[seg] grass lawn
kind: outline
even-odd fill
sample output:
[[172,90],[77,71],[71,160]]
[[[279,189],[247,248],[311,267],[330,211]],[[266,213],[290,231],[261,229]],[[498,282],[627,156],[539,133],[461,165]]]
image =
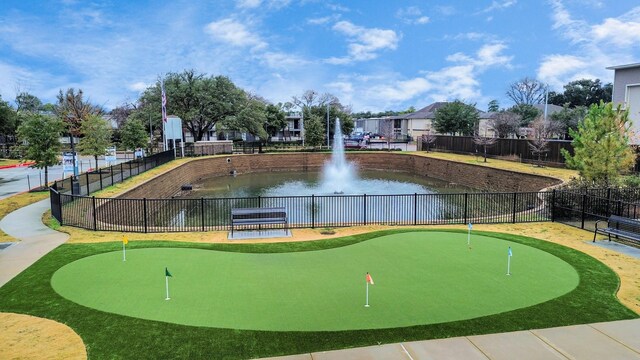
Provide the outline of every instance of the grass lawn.
[[[513,274],[508,281],[524,276],[515,266],[523,266],[524,257],[540,256],[540,264],[557,266],[570,277],[573,270],[579,275],[579,283],[572,291],[570,281],[545,296],[551,300],[512,310],[506,308],[489,310],[489,314],[469,314],[462,319],[431,323],[422,321],[423,325],[404,326],[382,329],[327,331],[262,331],[190,326],[109,313],[77,304],[59,295],[51,286],[52,278],[57,271],[69,264],[70,268],[87,261],[99,262],[112,256],[115,264],[107,270],[123,264],[116,257],[122,245],[118,242],[91,244],[65,244],[53,251],[0,289],[0,311],[30,314],[55,320],[68,325],[82,337],[90,358],[248,358],[291,354],[393,342],[499,332],[635,318],[636,314],[621,305],[614,295],[619,285],[619,280],[613,271],[598,261],[578,251],[551,243],[521,236],[476,232],[487,237],[473,241],[471,253],[465,248],[458,258],[452,254],[446,255],[447,261],[461,261],[463,255],[478,256],[485,242],[489,253],[493,247],[506,264],[506,246],[510,241],[514,251]],[[285,259],[292,266],[312,269],[316,275],[320,272],[314,264],[296,259],[296,255],[323,257],[321,250],[330,249],[337,259],[324,260],[347,266],[346,273],[357,272],[353,281],[359,285],[357,307],[361,308],[365,271],[371,271],[377,284],[370,288],[372,308],[367,309],[375,311],[384,304],[385,290],[401,280],[400,271],[393,273],[394,267],[403,266],[402,262],[385,262],[384,257],[370,260],[351,259],[349,252],[356,251],[373,256],[379,251],[388,250],[384,236],[400,236],[416,247],[413,236],[431,238],[444,231],[390,230],[313,242],[256,244],[203,244],[151,241],[131,242],[127,266],[133,266],[141,256],[155,257],[152,252],[177,249],[202,252],[198,256],[227,256],[245,260],[245,265],[254,260],[268,262],[272,259]],[[188,266],[163,264],[170,259],[156,259],[160,274],[158,296],[164,297],[163,267],[168,265],[174,276],[170,279],[174,293],[171,301],[160,300],[165,306],[179,304],[179,282],[196,276]],[[479,295],[480,287],[470,283],[467,295],[449,301],[450,307],[459,302],[468,302],[466,309],[487,308],[483,301],[489,294]],[[340,270],[338,265],[332,265],[315,285],[319,287],[333,278],[331,272]],[[466,246],[464,231],[452,231],[452,241]],[[417,251],[411,263],[417,266],[426,262]],[[400,241],[394,241],[401,255],[408,255]],[[278,294],[283,300],[298,296],[290,292]],[[200,250],[215,250],[234,254],[207,253]],[[230,276],[232,268],[216,270]],[[436,243],[434,251],[448,248]],[[425,258],[440,261],[434,254]],[[403,280],[413,285],[415,278]],[[304,287],[311,288],[314,278]],[[526,280],[542,279],[543,275]],[[500,279],[508,278],[500,273]],[[348,278],[339,281],[351,282]]]
[[[188,325],[243,329],[288,331],[346,330],[396,327],[437,323],[466,319],[517,309],[546,301],[567,293],[578,285],[578,275],[570,265],[544,251],[515,243],[484,236],[474,236],[474,247],[469,251],[465,234],[446,232],[416,232],[388,235],[349,246],[325,250],[289,253],[265,254],[162,248],[131,250],[125,263],[120,251],[91,256],[66,265],[55,273],[52,280],[53,288],[68,299],[88,307],[125,315]],[[363,307],[365,299],[364,273],[370,270],[378,284],[370,288],[372,308]],[[165,266],[172,270],[172,300],[166,303],[163,291]],[[508,245],[518,254],[517,271],[514,262],[513,275],[506,275]]]

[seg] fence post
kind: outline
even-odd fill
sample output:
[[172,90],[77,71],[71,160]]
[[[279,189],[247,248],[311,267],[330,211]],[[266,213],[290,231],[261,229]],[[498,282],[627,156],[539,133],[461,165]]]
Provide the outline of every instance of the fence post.
[[133,176],[132,171],[132,164],[133,163],[129,162],[129,177],[132,177]]
[[516,221],[517,202],[517,192],[514,192],[513,195],[513,210],[512,219],[512,223],[515,223]]
[[583,194],[582,197],[582,204],[581,223],[581,229],[584,229],[585,218],[586,214],[586,201],[587,197],[586,194]]
[[204,199],[205,198],[201,197],[201,228],[204,233],[205,229],[205,221],[204,204]]
[[115,184],[114,183],[113,170],[113,165],[110,166],[111,181],[111,185]]
[[312,201],[311,207],[312,221],[312,229],[315,228],[315,196],[313,193],[311,197]]
[[611,216],[612,215],[610,207],[611,199],[611,187],[607,188],[607,209],[606,214],[607,216]]
[[124,172],[123,163],[120,163],[121,178],[121,182],[125,181],[124,180]]
[[260,194],[258,197],[258,206],[259,208],[262,207],[262,203]]
[[364,221],[364,225],[367,225],[367,197],[366,192],[363,196],[363,210],[364,212],[363,217]]
[[89,183],[89,173],[87,172],[85,173],[87,188],[87,195],[89,195],[91,193]]
[[414,193],[414,225],[417,225],[417,193]]
[[617,215],[619,216],[623,216],[622,209],[622,201],[620,200],[618,200],[617,211]]
[[466,191],[464,194],[464,222],[466,225],[469,221],[468,220],[468,194]]
[[95,196],[92,197],[93,213],[94,231],[97,231],[97,215],[96,200]]
[[144,231],[146,234],[148,230],[147,217],[147,199],[145,198],[143,198],[143,208],[144,226]]
[[555,205],[556,193],[556,189],[554,189],[552,190],[551,207],[551,221],[554,222],[555,222]]
[[103,185],[102,174],[102,170],[98,170],[99,176],[100,186],[100,190],[103,190]]

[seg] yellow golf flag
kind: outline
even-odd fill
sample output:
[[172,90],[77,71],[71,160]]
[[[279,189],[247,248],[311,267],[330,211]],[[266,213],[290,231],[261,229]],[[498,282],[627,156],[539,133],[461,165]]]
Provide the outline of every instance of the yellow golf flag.
[[124,235],[122,237],[122,241],[124,245],[128,244],[128,242],[129,242],[127,237]]

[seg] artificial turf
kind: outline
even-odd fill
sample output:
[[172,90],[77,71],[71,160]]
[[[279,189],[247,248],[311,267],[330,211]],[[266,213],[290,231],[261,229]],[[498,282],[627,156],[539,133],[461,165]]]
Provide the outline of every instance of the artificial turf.
[[[240,359],[302,353],[374,344],[490,333],[636,318],[639,316],[620,304],[615,295],[620,282],[613,271],[588,255],[553,243],[520,236],[491,233],[483,234],[536,248],[554,255],[572,266],[579,275],[579,284],[575,289],[561,296],[539,304],[506,312],[464,320],[441,323],[383,329],[332,331],[261,331],[189,326],[137,318],[109,313],[79,305],[64,298],[54,291],[51,285],[51,278],[56,271],[65,265],[88,256],[117,251],[121,246],[119,242],[94,244],[65,244],[48,254],[0,289],[0,311],[29,314],[55,320],[68,325],[82,337],[90,358],[130,359],[149,358],[217,358]],[[246,253],[277,253],[326,249],[349,245],[384,235],[408,232],[402,229],[313,242],[267,244],[200,244],[169,242],[130,242],[130,249],[157,248],[191,248]],[[514,276],[516,269],[516,257],[518,253],[514,250]]]
[[[123,261],[121,250],[83,258],[64,266],[53,275],[52,288],[65,297],[82,305],[104,311],[146,319],[164,321],[187,325],[251,330],[300,331],[374,329],[438,323],[469,319],[529,306],[549,300],[569,292],[579,284],[578,274],[569,264],[546,252],[516,243],[485,236],[473,236],[473,247],[468,247],[466,234],[447,232],[416,232],[389,235],[344,247],[306,252],[265,254],[228,252],[178,248],[154,248],[129,251],[128,261]],[[367,271],[372,273],[378,284],[370,287],[370,308],[365,308],[365,275]],[[171,269],[171,301],[165,301],[165,266]],[[507,250],[510,245],[516,255],[510,275],[506,275],[507,267]]]

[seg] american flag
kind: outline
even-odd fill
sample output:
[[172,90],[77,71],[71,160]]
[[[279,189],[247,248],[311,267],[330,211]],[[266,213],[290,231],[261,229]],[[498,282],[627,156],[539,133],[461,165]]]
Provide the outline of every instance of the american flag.
[[162,110],[162,116],[163,122],[167,122],[167,115],[166,106],[167,102],[165,90],[164,86],[164,82],[162,80],[161,85],[161,90]]

